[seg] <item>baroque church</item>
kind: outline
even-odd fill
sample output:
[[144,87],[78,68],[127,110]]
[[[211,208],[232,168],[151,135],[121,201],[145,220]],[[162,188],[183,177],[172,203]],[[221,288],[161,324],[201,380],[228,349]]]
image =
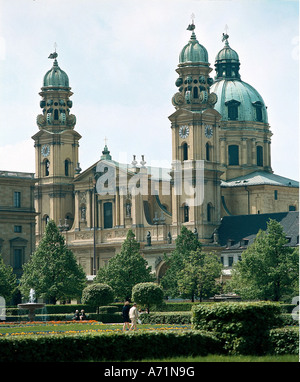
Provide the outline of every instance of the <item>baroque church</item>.
[[271,163],[271,130],[268,120],[267,108],[261,95],[250,85],[242,81],[239,54],[229,46],[229,36],[223,33],[222,48],[216,56],[213,70],[210,64],[206,48],[197,41],[194,22],[188,27],[190,38],[180,52],[176,70],[178,77],[175,84],[175,93],[171,100],[175,111],[168,117],[172,134],[172,162],[169,168],[148,167],[145,158],[133,158],[131,163],[116,162],[106,143],[98,162],[83,171],[80,167],[79,150],[80,132],[76,132],[76,117],[72,112],[72,93],[68,76],[59,66],[56,52],[49,56],[53,61],[53,66],[44,76],[40,96],[41,113],[37,117],[38,132],[33,136],[35,151],[35,178],[34,197],[36,216],[36,244],[40,240],[49,219],[53,219],[65,237],[67,245],[73,252],[89,278],[93,277],[120,249],[129,229],[132,229],[141,246],[141,252],[159,280],[165,272],[164,255],[174,250],[176,237],[184,225],[194,233],[202,243],[204,251],[219,253],[225,270],[240,258],[240,254],[251,242],[260,228],[265,229],[269,218],[278,219],[291,236],[290,245],[298,246],[298,182],[273,173]]

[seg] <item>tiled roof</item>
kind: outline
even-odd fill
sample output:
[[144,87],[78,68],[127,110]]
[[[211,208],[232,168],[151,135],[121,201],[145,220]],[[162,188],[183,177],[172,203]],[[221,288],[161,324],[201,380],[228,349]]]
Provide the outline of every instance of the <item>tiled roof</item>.
[[221,184],[222,187],[237,187],[242,186],[263,185],[286,186],[299,188],[299,182],[291,179],[287,178],[274,174],[262,171],[257,171],[252,173],[226,181],[222,181]]
[[243,247],[243,240],[249,240],[248,245],[252,243],[260,229],[266,230],[269,219],[277,220],[283,227],[286,236],[291,241],[286,245],[295,246],[298,244],[299,236],[299,211],[291,211],[289,212],[275,213],[246,215],[226,216],[222,218],[220,226],[218,230],[219,236],[219,242],[221,246],[227,247],[230,240],[231,240],[230,249],[238,249]]

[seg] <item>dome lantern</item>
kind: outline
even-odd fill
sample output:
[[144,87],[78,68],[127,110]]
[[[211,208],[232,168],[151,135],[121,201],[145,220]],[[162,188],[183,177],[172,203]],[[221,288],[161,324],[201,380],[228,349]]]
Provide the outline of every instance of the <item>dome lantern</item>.
[[225,41],[225,45],[221,51],[217,55],[215,61],[215,66],[217,74],[215,78],[216,80],[221,79],[240,79],[239,69],[240,65],[239,57],[236,51],[231,48],[228,41],[229,35],[223,33],[222,41]]

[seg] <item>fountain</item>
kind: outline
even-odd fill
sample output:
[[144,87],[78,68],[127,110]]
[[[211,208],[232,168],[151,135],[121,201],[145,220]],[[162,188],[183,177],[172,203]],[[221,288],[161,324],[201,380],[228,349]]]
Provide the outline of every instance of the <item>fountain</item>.
[[35,310],[43,308],[46,305],[43,303],[36,303],[35,300],[35,293],[34,289],[31,288],[30,290],[29,297],[29,302],[27,303],[18,304],[19,309],[29,310],[27,311],[29,311],[28,318],[29,316],[29,321],[34,321],[35,317]]

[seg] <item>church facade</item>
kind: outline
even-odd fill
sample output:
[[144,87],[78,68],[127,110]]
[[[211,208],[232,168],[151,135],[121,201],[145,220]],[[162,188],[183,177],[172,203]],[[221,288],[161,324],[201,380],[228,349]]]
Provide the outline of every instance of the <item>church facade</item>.
[[298,211],[298,182],[273,173],[271,165],[271,131],[268,121],[267,109],[262,97],[252,86],[241,80],[239,55],[229,45],[229,36],[223,34],[224,46],[217,55],[215,61],[215,74],[209,62],[207,50],[196,38],[195,25],[191,24],[189,28],[191,35],[186,45],[181,49],[176,70],[178,77],[175,84],[177,90],[171,100],[175,110],[169,118],[172,135],[172,162],[170,168],[155,168],[147,165],[145,158],[133,158],[132,163],[120,163],[115,161],[106,144],[98,161],[82,172],[79,162],[79,143],[81,136],[76,130],[76,117],[71,113],[72,101],[68,75],[59,67],[56,52],[51,55],[53,66],[44,76],[40,104],[42,111],[37,117],[38,132],[33,136],[36,156],[36,167],[34,196],[36,213],[36,239],[38,244],[49,219],[53,219],[64,235],[67,243],[88,276],[92,276],[119,251],[129,229],[132,229],[141,245],[141,252],[159,279],[165,272],[164,255],[174,250],[176,238],[183,225],[194,232],[202,243],[205,251],[216,251],[221,257],[226,247],[219,237],[219,230],[229,219],[222,218],[233,216],[271,214]]

